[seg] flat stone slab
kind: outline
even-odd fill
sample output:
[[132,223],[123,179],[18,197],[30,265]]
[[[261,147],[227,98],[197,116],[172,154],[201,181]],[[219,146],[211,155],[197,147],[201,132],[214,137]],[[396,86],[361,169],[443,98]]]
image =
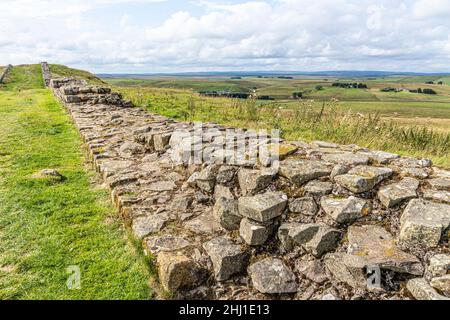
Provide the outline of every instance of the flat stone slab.
[[243,195],[253,194],[264,189],[269,186],[276,174],[275,170],[268,169],[256,170],[241,168],[238,173],[238,181]]
[[209,256],[213,264],[214,274],[217,281],[223,281],[229,279],[231,276],[244,272],[247,266],[249,255],[242,249],[240,245],[235,244],[230,240],[224,237],[217,237],[203,244],[203,247]]
[[347,284],[353,288],[367,290],[367,279],[366,275],[365,270],[367,263],[363,257],[341,252],[334,252],[332,253],[328,253],[324,258],[324,264],[326,268],[337,281],[342,282]]
[[286,207],[288,200],[287,196],[281,193],[277,192],[270,192],[258,195],[250,197],[242,197],[238,199],[239,212],[242,216],[261,222],[266,222],[272,219],[281,215]]
[[298,160],[293,159],[289,160],[283,161],[280,164],[280,168],[279,173],[284,177],[292,181],[294,184],[301,185],[307,182],[321,177],[330,175],[332,168],[323,161],[310,160],[306,160],[300,159]]
[[401,167],[418,168],[424,168],[431,167],[432,163],[432,161],[428,159],[421,159],[405,157],[401,157],[403,158],[396,159],[391,162],[391,164],[397,166]]
[[136,237],[141,239],[150,234],[161,231],[164,226],[169,220],[169,215],[165,213],[161,213],[157,214],[155,213],[144,216],[140,216],[133,219],[131,228],[133,233]]
[[389,168],[380,167],[364,166],[359,166],[352,169],[346,174],[337,176],[334,178],[337,183],[343,187],[355,193],[361,193],[366,192],[371,190],[379,183],[393,174],[393,170]]
[[427,183],[434,189],[437,190],[441,190],[450,191],[450,178],[436,178],[428,180],[427,179]]
[[149,184],[147,187],[147,190],[150,191],[160,192],[171,191],[175,190],[177,188],[176,184],[172,181],[160,181]]
[[345,153],[335,153],[325,154],[322,156],[322,160],[333,163],[338,164],[350,165],[354,166],[359,165],[364,165],[368,164],[369,160],[369,157],[365,155],[361,154],[348,152],[343,152]]
[[318,211],[318,207],[313,197],[301,197],[303,198],[298,198],[290,199],[289,204],[289,211],[293,213],[297,213],[306,215],[311,216],[315,215]]
[[429,190],[424,190],[423,194],[423,198],[428,200],[432,200],[436,202],[440,202],[448,204],[450,204],[450,192],[446,191],[439,191],[431,190],[427,189]]
[[416,278],[408,281],[406,287],[413,297],[418,300],[450,300],[450,299],[444,296],[439,294],[424,278]]
[[442,232],[450,226],[450,205],[438,203],[420,199],[411,199],[403,213],[400,219],[401,226],[399,240],[404,243],[409,245],[418,246],[424,248],[432,248],[437,246],[442,236]]
[[333,189],[333,185],[331,182],[315,180],[313,180],[309,182],[303,187],[307,195],[313,196],[316,197],[320,197],[331,193]]
[[363,154],[369,157],[369,161],[379,164],[384,164],[388,163],[392,160],[400,158],[400,155],[382,151],[369,151],[367,152],[360,152],[360,154]]
[[279,161],[284,159],[298,150],[298,146],[288,143],[271,143],[269,144],[260,146],[259,151],[259,159],[260,163],[264,166],[268,166],[276,161]]
[[395,206],[406,200],[409,200],[418,196],[416,191],[419,186],[419,181],[414,178],[405,177],[399,182],[384,186],[378,191],[378,198],[383,205],[387,208]]
[[286,266],[282,260],[274,258],[267,258],[251,265],[248,269],[248,271],[251,277],[253,285],[259,292],[269,294],[294,293],[298,291],[298,285],[296,282],[294,273]]
[[418,258],[397,248],[393,236],[381,226],[371,225],[366,225],[362,226],[350,226],[348,230],[348,253],[357,256],[362,257],[368,266],[373,265],[377,265],[382,269],[386,269],[402,273],[407,273],[415,275],[423,275],[424,269]]
[[326,253],[335,250],[338,244],[342,237],[342,233],[338,230],[330,227],[325,224],[319,223],[319,227],[317,232],[311,240],[303,244],[304,249],[311,253],[316,257],[320,257]]
[[185,222],[183,226],[192,232],[199,234],[213,234],[219,232],[223,230],[221,226],[218,221],[214,218],[213,214],[209,212],[206,212],[192,219]]
[[321,256],[325,253],[331,251],[336,248],[343,234],[339,230],[332,228],[325,224],[321,223],[312,223],[308,224],[298,223],[283,223],[278,230],[278,238],[281,242],[281,248],[285,251],[292,250],[296,245],[300,245],[307,251],[317,257]]
[[153,254],[156,254],[162,251],[167,252],[173,251],[177,251],[185,248],[189,246],[190,242],[183,237],[179,236],[167,235],[161,236],[152,236],[145,238],[144,242],[147,250]]
[[354,197],[344,198],[336,198],[331,196],[329,197],[323,197],[321,200],[321,206],[327,215],[331,217],[334,220],[339,223],[350,223],[356,220],[368,215],[371,211],[370,203],[366,200]]
[[424,179],[428,177],[429,177],[429,169],[427,168],[401,168],[400,172],[399,170],[401,176],[412,177],[419,179]]

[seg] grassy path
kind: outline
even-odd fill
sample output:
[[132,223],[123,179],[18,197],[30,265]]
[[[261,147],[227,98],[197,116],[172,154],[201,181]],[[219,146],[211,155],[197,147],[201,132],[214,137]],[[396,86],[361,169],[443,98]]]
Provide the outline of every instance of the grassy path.
[[[26,85],[10,83],[6,88],[0,88],[0,299],[148,299],[153,295],[149,285],[150,274],[145,259],[132,243],[127,232],[123,229],[115,211],[111,208],[108,195],[104,189],[94,186],[95,176],[87,170],[81,150],[81,141],[68,116],[47,89],[15,90]],[[33,178],[33,174],[45,168],[55,168],[67,178],[61,182]],[[68,290],[67,281],[78,267],[80,271],[81,289]]]

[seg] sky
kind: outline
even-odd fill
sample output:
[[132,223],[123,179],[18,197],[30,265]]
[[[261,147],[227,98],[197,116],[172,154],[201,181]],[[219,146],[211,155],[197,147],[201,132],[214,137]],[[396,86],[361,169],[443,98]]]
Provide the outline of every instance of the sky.
[[137,73],[211,71],[304,71],[371,70],[429,72],[450,72],[450,0],[308,0],[224,1],[194,0],[190,1],[168,0],[0,0],[0,65],[36,63],[40,61],[63,64],[100,73]]

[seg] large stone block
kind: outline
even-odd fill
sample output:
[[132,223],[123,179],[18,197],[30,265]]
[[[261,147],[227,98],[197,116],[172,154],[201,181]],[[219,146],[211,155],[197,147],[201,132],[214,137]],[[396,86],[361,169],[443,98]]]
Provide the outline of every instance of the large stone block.
[[250,197],[243,197],[239,198],[238,202],[239,206],[239,213],[244,217],[261,222],[266,222],[281,215],[286,207],[288,201],[287,196],[281,193],[277,192],[269,192],[267,193],[258,195]]

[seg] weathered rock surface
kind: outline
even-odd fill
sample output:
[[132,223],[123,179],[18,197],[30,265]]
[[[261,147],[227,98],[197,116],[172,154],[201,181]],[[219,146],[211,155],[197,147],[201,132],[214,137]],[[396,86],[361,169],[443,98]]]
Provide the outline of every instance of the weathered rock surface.
[[203,281],[202,274],[197,265],[193,260],[180,253],[164,252],[158,253],[157,262],[159,275],[161,284],[165,290],[175,292],[179,290],[192,288],[198,285]]
[[303,188],[307,195],[309,195],[315,197],[320,197],[331,193],[333,189],[333,184],[330,182],[315,180],[308,182]]
[[317,257],[321,256],[325,253],[330,251],[336,248],[342,236],[341,232],[322,223],[314,224],[287,223],[281,225],[278,231],[278,239],[281,241],[281,245],[284,250],[290,250],[297,245],[301,245],[303,248]]
[[261,222],[266,222],[272,219],[281,215],[286,207],[288,201],[287,196],[278,192],[269,192],[264,194],[260,194],[252,197],[243,197],[239,198],[238,202],[239,206],[239,213],[244,217]]
[[416,278],[408,281],[406,286],[408,290],[415,299],[420,300],[450,300],[450,298],[446,298],[446,297],[441,295],[430,285],[428,283],[424,278]]
[[219,232],[223,230],[221,226],[218,221],[214,218],[213,214],[209,212],[206,212],[184,223],[184,227],[194,233],[203,234],[213,234]]
[[238,173],[238,179],[241,190],[243,195],[253,194],[266,188],[272,181],[275,176],[276,172],[270,168],[266,169],[258,170],[254,170],[242,168]]
[[424,271],[423,266],[418,258],[397,248],[393,236],[382,227],[373,225],[365,225],[363,226],[350,226],[348,230],[348,253],[354,255],[358,256],[363,258],[367,265],[376,265],[383,269],[416,275],[422,275]]
[[235,244],[225,237],[217,237],[203,244],[203,247],[211,259],[213,265],[215,278],[219,281],[223,281],[228,279],[232,276],[243,272],[247,265],[249,256],[246,252],[242,250],[240,246]]
[[423,197],[424,199],[431,200],[437,202],[441,202],[443,203],[450,204],[450,192],[446,191],[424,190]]
[[449,227],[450,223],[450,205],[436,203],[420,199],[414,199],[409,202],[400,219],[401,225],[399,240],[406,244],[418,246],[424,248],[432,248],[437,246],[441,238],[443,231]]
[[450,274],[442,276],[433,278],[430,283],[432,287],[443,293],[445,296],[449,297],[450,295]]
[[431,276],[432,277],[438,277],[443,276],[450,272],[450,254],[437,254],[430,258],[430,262],[427,271]]
[[167,235],[160,236],[151,236],[144,239],[146,249],[153,254],[156,254],[162,251],[177,251],[185,248],[189,246],[190,242],[183,237],[179,236]]
[[309,160],[286,160],[280,163],[280,174],[285,177],[289,179],[293,183],[297,185],[301,185],[311,180],[330,175],[332,167],[321,161]]
[[336,252],[332,253],[328,253],[324,259],[324,263],[326,268],[338,282],[342,282],[347,284],[353,288],[357,289],[361,289],[365,290],[367,286],[367,279],[365,271],[366,265],[367,265],[365,259],[359,256],[340,252]]
[[372,190],[376,185],[393,174],[392,169],[379,167],[365,166],[359,166],[350,170],[347,174],[338,176],[335,177],[335,181],[340,185],[349,190],[355,193],[360,193]]
[[428,183],[433,189],[438,190],[443,190],[450,191],[450,178],[435,178],[427,181]]
[[224,228],[228,230],[237,230],[241,221],[242,217],[239,213],[237,200],[221,197],[216,200],[214,208],[214,215],[216,219],[220,224]]
[[250,266],[248,270],[252,280],[253,286],[260,292],[269,294],[292,293],[298,292],[297,291],[298,286],[296,282],[294,273],[286,266],[282,260],[273,258],[268,258],[255,263]]
[[164,226],[169,219],[168,215],[163,213],[159,214],[153,213],[155,214],[150,214],[145,216],[141,216],[136,218],[132,221],[132,229],[133,233],[136,237],[141,239],[150,234],[160,231]]
[[318,207],[313,197],[304,197],[300,198],[294,198],[289,201],[289,211],[293,213],[297,213],[302,214],[309,216],[314,216],[318,211]]
[[419,180],[412,178],[403,178],[400,182],[388,185],[381,188],[378,192],[378,197],[380,201],[385,207],[389,208],[395,206],[403,201],[411,199],[417,197],[417,193],[416,191],[419,186]]
[[369,157],[365,155],[361,154],[346,152],[344,153],[326,154],[322,156],[322,159],[328,162],[336,163],[346,165],[353,165],[351,166],[360,165],[364,165],[368,164],[369,160]]
[[261,245],[265,243],[268,239],[272,231],[271,225],[267,225],[245,218],[243,218],[240,223],[240,236],[248,245],[255,246]]
[[330,197],[323,197],[321,201],[321,205],[326,214],[330,216],[334,220],[339,223],[350,223],[369,214],[371,210],[371,206],[366,200],[357,198],[352,196],[348,198],[335,198],[332,196]]

